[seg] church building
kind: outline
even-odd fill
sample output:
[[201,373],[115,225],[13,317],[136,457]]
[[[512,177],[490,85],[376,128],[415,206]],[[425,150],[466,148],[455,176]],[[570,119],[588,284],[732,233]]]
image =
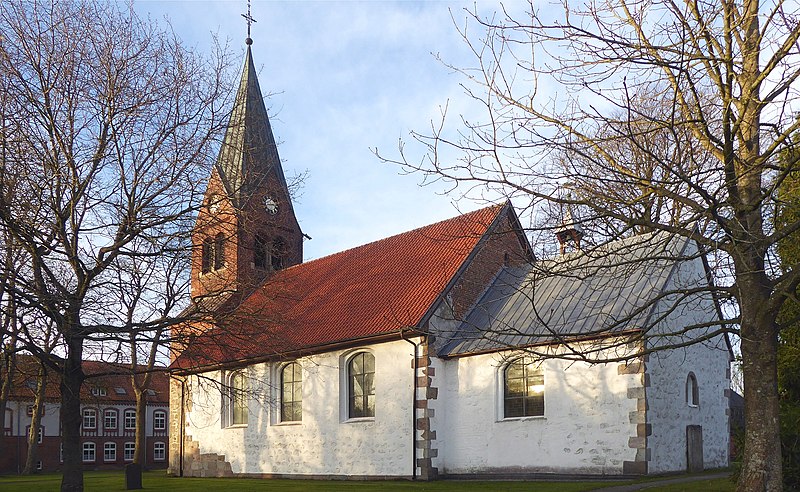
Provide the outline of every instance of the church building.
[[[510,201],[304,263],[303,234],[297,220],[257,78],[249,37],[244,66],[230,121],[194,229],[191,280],[193,322],[180,330],[186,337],[175,342],[171,370],[169,472],[175,475],[323,478],[371,478],[503,477],[542,474],[637,475],[728,466],[728,409],[730,348],[724,335],[709,336],[699,327],[719,319],[718,306],[708,295],[684,295],[708,281],[701,251],[689,240],[653,234],[611,242],[600,257],[573,250],[549,261],[536,259]],[[576,230],[566,230],[558,238],[577,241]],[[687,346],[687,337],[705,341]]]

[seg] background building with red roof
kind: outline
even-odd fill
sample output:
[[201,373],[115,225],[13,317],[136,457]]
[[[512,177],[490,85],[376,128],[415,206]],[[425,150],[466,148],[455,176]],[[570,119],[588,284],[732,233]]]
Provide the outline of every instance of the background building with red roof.
[[[87,469],[120,469],[133,460],[136,419],[136,401],[131,379],[131,369],[129,365],[114,364],[86,359],[83,366],[87,378],[81,393],[82,408],[81,447],[83,451],[83,466]],[[39,367],[39,361],[28,355],[17,355],[12,387],[7,404],[4,422],[2,453],[0,457],[0,473],[19,473],[24,467],[27,455],[28,435],[33,412]],[[168,456],[169,385],[167,372],[162,367],[153,373],[150,386],[147,391],[145,467],[150,468],[163,468],[167,466]],[[55,373],[50,373],[45,388],[44,407],[37,444],[38,462],[35,469],[45,471],[59,471],[62,467],[60,412],[60,392],[59,379]]]

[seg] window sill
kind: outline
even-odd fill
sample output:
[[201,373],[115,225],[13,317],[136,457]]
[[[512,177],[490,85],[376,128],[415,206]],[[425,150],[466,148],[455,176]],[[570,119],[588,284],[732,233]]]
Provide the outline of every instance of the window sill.
[[302,421],[281,421],[274,424],[277,426],[297,426],[302,425]]
[[546,416],[542,415],[543,416],[533,416],[511,417],[506,417],[502,418],[497,422],[512,422],[527,421],[546,420]]
[[699,408],[699,405],[692,404],[688,404],[686,405],[690,408]]
[[237,424],[233,425],[230,425],[225,427],[225,429],[238,429],[247,428],[248,426],[248,424]]
[[355,418],[349,418],[342,422],[345,423],[354,423],[369,422],[373,422],[375,421],[375,417],[357,417]]

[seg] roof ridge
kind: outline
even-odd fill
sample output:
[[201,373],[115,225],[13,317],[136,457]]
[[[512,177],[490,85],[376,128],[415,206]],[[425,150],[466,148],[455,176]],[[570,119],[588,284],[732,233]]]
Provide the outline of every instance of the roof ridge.
[[[423,230],[432,228],[448,222],[464,218],[495,208],[499,211],[506,204],[495,204],[490,206],[478,209],[458,215],[416,228],[397,233],[383,238],[378,239],[350,248],[307,261],[300,264],[289,267],[284,270],[288,270],[306,265],[312,264],[353,251],[365,248],[369,246]],[[492,225],[490,221],[487,226]]]

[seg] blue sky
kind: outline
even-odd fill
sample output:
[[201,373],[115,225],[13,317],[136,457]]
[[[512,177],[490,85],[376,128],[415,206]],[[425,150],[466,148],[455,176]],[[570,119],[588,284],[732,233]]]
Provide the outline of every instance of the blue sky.
[[[388,156],[398,156],[398,139],[408,141],[408,156],[421,160],[425,151],[409,139],[409,130],[425,131],[438,116],[441,106],[449,103],[451,115],[471,111],[459,83],[464,80],[437,61],[431,52],[460,67],[474,62],[454,26],[452,16],[463,25],[470,2],[441,1],[431,2],[365,2],[345,1],[273,2],[253,1],[252,16],[258,21],[252,25],[253,52],[263,93],[272,93],[266,102],[287,176],[307,170],[310,174],[294,207],[302,228],[313,239],[305,244],[305,259],[316,258],[431,223],[485,205],[463,200],[454,205],[455,196],[443,195],[444,185],[419,187],[420,175],[405,175],[399,167],[380,162],[370,150],[376,148]],[[211,48],[213,35],[229,42],[240,69],[247,26],[241,15],[248,8],[244,0],[230,1],[139,1],[134,6],[139,13],[160,20],[167,16],[176,34],[188,45],[203,50]],[[481,3],[481,9],[495,9],[494,3]]]

